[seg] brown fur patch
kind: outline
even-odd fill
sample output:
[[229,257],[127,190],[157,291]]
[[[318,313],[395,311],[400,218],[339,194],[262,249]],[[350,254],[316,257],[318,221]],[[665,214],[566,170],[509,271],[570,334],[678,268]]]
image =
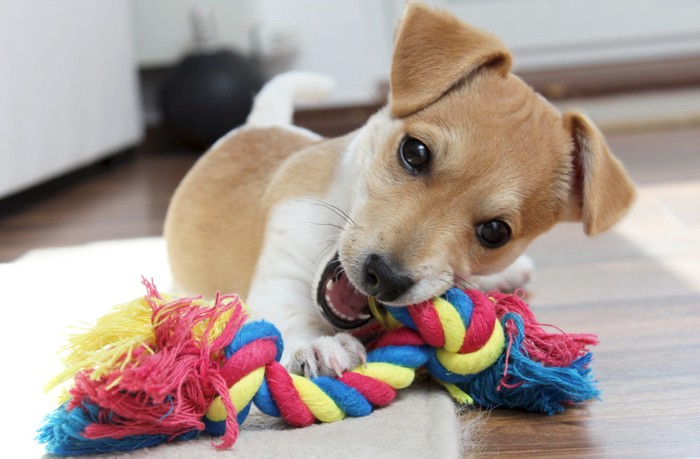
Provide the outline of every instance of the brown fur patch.
[[573,138],[573,162],[575,170],[571,196],[570,213],[574,218],[583,222],[585,234],[594,235],[607,229],[619,220],[630,206],[635,198],[635,190],[620,161],[612,155],[601,133],[584,115],[574,112],[569,112],[564,115],[564,126]]
[[408,6],[396,35],[396,42],[391,71],[391,99],[390,104],[393,117],[405,117],[431,104],[441,97],[451,88],[472,73],[487,64],[498,69],[501,74],[507,74],[511,66],[511,56],[501,41],[496,37],[466,25],[450,14],[432,9],[424,5],[413,3]]
[[182,181],[173,198],[165,223],[165,232],[171,269],[175,280],[179,287],[189,292],[211,296],[217,291],[237,293],[246,297],[262,245],[269,211],[274,204],[283,199],[303,195],[316,195],[326,189],[334,168],[333,163],[344,143],[341,139],[325,142],[314,141],[305,136],[280,128],[246,128],[230,137],[220,146],[204,155]]

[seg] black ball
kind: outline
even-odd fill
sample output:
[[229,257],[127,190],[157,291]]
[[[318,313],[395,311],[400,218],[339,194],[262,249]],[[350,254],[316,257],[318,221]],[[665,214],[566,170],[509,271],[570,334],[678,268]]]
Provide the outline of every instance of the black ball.
[[253,98],[263,85],[264,79],[261,72],[248,58],[231,51],[224,50],[210,53],[193,54],[185,58],[173,68],[163,83],[160,100],[163,123],[167,130],[178,139],[198,148],[207,147],[232,129],[244,123],[251,109]]

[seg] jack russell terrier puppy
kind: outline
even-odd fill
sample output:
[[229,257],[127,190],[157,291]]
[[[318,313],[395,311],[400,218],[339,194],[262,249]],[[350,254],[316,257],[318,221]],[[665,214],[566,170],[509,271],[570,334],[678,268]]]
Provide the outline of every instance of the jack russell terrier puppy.
[[293,72],[273,78],[260,92],[246,124],[223,137],[194,165],[174,194],[165,223],[165,234],[172,273],[179,290],[211,297],[218,291],[238,293],[251,307],[254,316],[269,320],[279,327],[286,342],[283,362],[293,371],[309,374],[336,374],[364,362],[364,346],[348,332],[369,323],[368,295],[385,304],[398,306],[419,303],[471,278],[502,272],[482,281],[487,286],[514,288],[527,281],[531,267],[523,257],[510,268],[531,241],[560,221],[582,221],[585,234],[593,235],[609,228],[624,215],[634,198],[634,188],[620,162],[610,152],[599,130],[584,116],[573,111],[562,114],[511,72],[511,56],[499,39],[466,25],[448,13],[409,3],[396,33],[388,104],[358,130],[340,138],[326,139],[292,124],[293,101],[320,99],[332,85],[326,77]]

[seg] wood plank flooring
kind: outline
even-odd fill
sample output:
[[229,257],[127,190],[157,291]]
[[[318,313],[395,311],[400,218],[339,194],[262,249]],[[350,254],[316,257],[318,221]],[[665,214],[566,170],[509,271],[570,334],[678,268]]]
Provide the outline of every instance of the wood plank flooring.
[[[465,422],[477,416],[484,419],[474,437],[474,443],[464,454],[469,457],[700,457],[700,238],[700,127],[682,128],[608,135],[609,143],[628,168],[640,189],[640,198],[628,218],[611,232],[589,239],[584,236],[579,225],[562,224],[532,245],[530,252],[539,268],[528,298],[542,322],[553,323],[570,332],[597,332],[602,343],[595,349],[594,371],[602,390],[602,399],[551,417],[508,410],[462,414]],[[85,243],[102,239],[127,238],[159,234],[170,194],[197,156],[163,145],[150,146],[138,150],[133,161],[102,166],[92,175],[0,214],[0,261],[9,261],[34,248]]]
[[170,197],[178,183],[197,158],[195,153],[178,150],[160,153],[138,150],[134,160],[103,164],[92,169],[87,177],[81,177],[64,185],[61,190],[51,190],[50,195],[32,198],[29,204],[16,203],[0,215],[0,262],[9,261],[34,248],[80,244],[105,239],[117,239],[157,235],[161,234],[163,221]]

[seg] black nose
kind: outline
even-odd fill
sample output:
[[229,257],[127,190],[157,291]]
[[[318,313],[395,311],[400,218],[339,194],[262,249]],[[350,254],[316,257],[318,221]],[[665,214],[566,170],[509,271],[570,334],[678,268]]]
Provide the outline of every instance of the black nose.
[[396,266],[380,255],[374,254],[368,256],[365,263],[364,276],[364,287],[371,296],[375,296],[378,300],[386,302],[394,300],[402,295],[414,284],[413,280]]

